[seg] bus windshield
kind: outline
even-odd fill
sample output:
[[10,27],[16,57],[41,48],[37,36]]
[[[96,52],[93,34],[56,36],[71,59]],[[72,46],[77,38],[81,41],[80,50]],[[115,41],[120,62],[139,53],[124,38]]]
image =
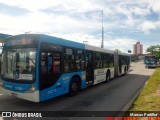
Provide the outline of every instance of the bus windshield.
[[156,62],[156,58],[153,56],[146,56],[145,59],[146,63],[155,63]]
[[20,81],[23,80],[32,81],[35,77],[35,69],[36,53],[36,48],[17,48],[9,47],[5,47],[2,54],[2,74],[1,74],[3,79],[16,80]]

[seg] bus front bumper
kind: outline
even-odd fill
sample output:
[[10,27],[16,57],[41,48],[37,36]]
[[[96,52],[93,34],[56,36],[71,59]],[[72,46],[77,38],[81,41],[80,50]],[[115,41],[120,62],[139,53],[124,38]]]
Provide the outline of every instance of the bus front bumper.
[[35,91],[31,93],[28,92],[24,93],[17,92],[8,90],[1,87],[0,88],[0,93],[6,95],[8,95],[23,99],[34,102],[39,102],[39,91]]

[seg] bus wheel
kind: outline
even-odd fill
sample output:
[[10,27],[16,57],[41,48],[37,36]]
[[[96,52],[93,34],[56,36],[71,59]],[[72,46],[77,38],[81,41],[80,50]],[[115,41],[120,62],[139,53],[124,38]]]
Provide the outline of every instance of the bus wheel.
[[106,81],[104,82],[109,82],[110,80],[110,71],[108,70],[106,74]]
[[78,78],[73,78],[71,81],[69,89],[69,94],[70,96],[74,96],[77,95],[78,92],[80,88],[80,84],[79,83]]

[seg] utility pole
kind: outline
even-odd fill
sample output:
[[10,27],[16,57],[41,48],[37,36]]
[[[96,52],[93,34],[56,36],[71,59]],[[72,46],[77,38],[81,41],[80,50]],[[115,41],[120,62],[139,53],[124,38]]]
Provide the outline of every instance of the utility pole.
[[101,44],[101,48],[104,48],[104,36],[103,23],[103,10],[101,11],[102,13],[102,39]]

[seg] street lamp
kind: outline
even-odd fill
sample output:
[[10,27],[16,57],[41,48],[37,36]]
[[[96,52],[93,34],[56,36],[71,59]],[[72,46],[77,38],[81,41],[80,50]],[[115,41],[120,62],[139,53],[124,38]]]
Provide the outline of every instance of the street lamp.
[[[102,35],[101,48],[104,48],[104,34],[103,21],[103,10],[98,10],[100,11],[86,11],[89,12],[101,12],[102,18],[101,17],[102,21],[101,19],[102,29]],[[86,41],[83,41],[83,45],[84,44]],[[76,12],[78,11],[74,11],[72,12]],[[89,41],[87,41],[87,42],[88,42]]]
[[104,48],[104,34],[103,21],[103,10],[99,11],[90,11],[93,12],[101,12],[102,18],[101,17],[102,30],[102,35],[101,48]]
[[102,18],[101,17],[102,21],[101,19],[102,29],[102,35],[101,48],[104,48],[104,34],[103,21],[103,10],[99,10],[101,11],[88,11],[91,12],[101,12]]

